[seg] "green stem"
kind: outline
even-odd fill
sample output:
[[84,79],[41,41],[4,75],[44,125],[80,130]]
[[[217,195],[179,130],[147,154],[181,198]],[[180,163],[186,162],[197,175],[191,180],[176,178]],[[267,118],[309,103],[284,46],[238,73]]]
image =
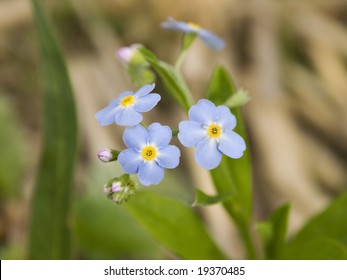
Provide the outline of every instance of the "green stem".
[[186,112],[188,113],[189,110],[192,105],[192,95],[182,74],[179,69],[175,69],[176,78],[179,84],[184,93],[185,101],[184,99],[184,104],[183,106]]
[[172,137],[176,137],[178,135],[179,131],[179,129],[174,129],[172,132]]
[[238,224],[239,228],[239,231],[243,240],[248,257],[248,259],[254,260],[257,259],[257,255],[253,240],[251,236],[250,227],[247,223],[244,223],[242,222]]
[[235,223],[240,234],[246,251],[248,259],[253,260],[258,259],[254,243],[251,232],[251,224],[247,218],[243,215],[240,212],[237,216],[235,209],[232,207],[227,202],[223,202],[223,205],[225,209],[228,213],[233,222]]
[[144,128],[148,129],[146,128],[149,127],[142,122],[140,122],[140,126],[141,124]]
[[179,71],[183,62],[184,59],[187,52],[187,50],[181,50],[181,51],[174,66],[176,71]]

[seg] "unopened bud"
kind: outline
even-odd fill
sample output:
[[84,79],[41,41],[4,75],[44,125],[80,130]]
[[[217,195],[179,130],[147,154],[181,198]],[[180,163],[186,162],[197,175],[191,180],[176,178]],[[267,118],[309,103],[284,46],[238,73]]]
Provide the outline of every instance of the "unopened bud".
[[134,55],[141,46],[140,44],[132,44],[131,46],[127,47],[123,47],[118,49],[115,54],[120,60],[121,61],[126,64],[130,63]]
[[111,199],[118,204],[122,204],[124,202],[128,201],[131,197],[135,195],[137,187],[136,186],[135,182],[131,179],[129,174],[124,174],[119,177],[114,178],[104,185],[104,191],[107,195],[107,198]]
[[140,44],[134,44],[130,46],[118,49],[115,54],[125,66],[132,82],[139,86],[143,86],[144,85],[153,83],[155,80],[155,76],[150,67],[150,66],[141,52],[141,48],[144,47]]
[[116,150],[113,150],[108,148],[104,148],[98,153],[98,157],[101,161],[106,163],[108,162],[117,160],[118,156],[120,152]]
[[118,181],[114,182],[112,184],[112,189],[111,189],[113,193],[120,192],[122,190],[122,186],[120,182]]

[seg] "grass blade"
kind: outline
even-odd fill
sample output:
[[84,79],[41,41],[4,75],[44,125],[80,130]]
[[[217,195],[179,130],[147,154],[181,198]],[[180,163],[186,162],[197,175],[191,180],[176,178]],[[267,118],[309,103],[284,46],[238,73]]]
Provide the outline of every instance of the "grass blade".
[[39,0],[32,0],[34,17],[36,25],[39,50],[41,61],[41,71],[43,86],[43,148],[35,187],[32,201],[30,227],[29,254],[29,259],[70,259],[70,232],[68,228],[68,218],[70,207],[70,200],[72,189],[73,172],[76,152],[77,134],[76,116],[73,95],[66,67],[55,37]]

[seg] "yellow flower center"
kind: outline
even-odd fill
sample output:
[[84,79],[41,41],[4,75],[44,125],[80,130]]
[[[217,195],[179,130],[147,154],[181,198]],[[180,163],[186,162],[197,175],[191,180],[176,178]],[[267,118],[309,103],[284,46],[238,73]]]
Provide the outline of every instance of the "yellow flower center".
[[212,138],[216,138],[220,137],[221,133],[221,127],[217,124],[211,124],[208,128],[208,135]]
[[128,106],[132,105],[133,104],[135,100],[134,96],[131,95],[123,97],[120,103],[121,105],[125,107]]
[[200,29],[200,25],[198,25],[198,24],[191,22],[186,23],[189,24],[187,25],[196,30],[198,30]]
[[142,153],[141,154],[143,159],[150,161],[156,158],[157,154],[157,149],[156,151],[155,147],[151,146],[146,146],[142,149]]

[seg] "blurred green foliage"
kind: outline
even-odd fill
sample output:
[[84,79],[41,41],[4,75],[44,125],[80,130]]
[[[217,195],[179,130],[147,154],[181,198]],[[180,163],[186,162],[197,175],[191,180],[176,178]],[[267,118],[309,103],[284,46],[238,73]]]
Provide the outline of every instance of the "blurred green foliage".
[[177,199],[172,198],[159,195],[153,192],[140,192],[138,196],[126,205],[129,210],[138,221],[142,225],[158,240],[167,246],[171,250],[183,259],[226,259],[215,244],[198,217],[190,206]]
[[347,194],[343,194],[334,201],[321,213],[315,216],[306,224],[303,227],[293,239],[289,242],[287,250],[284,251],[281,257],[288,259],[347,259],[347,227],[345,226],[347,213]]
[[117,205],[113,202],[107,199],[100,182],[106,181],[117,173],[121,173],[121,167],[117,164],[111,163],[106,166],[104,164],[91,166],[88,178],[86,178],[85,187],[82,193],[77,193],[75,197],[75,204],[73,208],[72,223],[72,230],[75,246],[77,250],[75,254],[80,255],[81,258],[90,259],[147,259],[166,258],[169,256],[165,252],[142,227],[137,224],[129,213],[124,205]]
[[70,232],[68,226],[68,217],[70,213],[70,200],[73,189],[72,184],[77,147],[77,125],[74,98],[64,60],[46,14],[43,9],[39,0],[32,0],[33,12],[36,26],[39,50],[41,61],[41,73],[43,88],[43,147],[38,171],[37,180],[33,195],[31,207],[29,249],[29,259],[67,259],[71,258]]

